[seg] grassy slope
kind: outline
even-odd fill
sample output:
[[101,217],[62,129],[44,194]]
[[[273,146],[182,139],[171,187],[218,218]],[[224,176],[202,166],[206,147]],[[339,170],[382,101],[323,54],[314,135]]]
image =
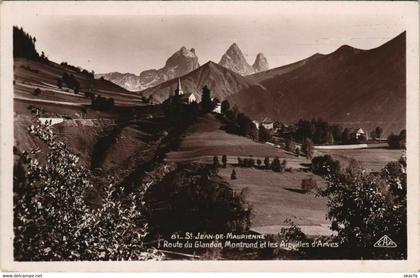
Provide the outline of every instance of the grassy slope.
[[[58,114],[62,108],[67,112],[62,114],[72,115],[75,113],[80,113],[82,107],[90,104],[90,100],[84,94],[90,87],[94,88],[94,93],[102,96],[115,98],[114,99],[117,106],[140,106],[145,105],[141,102],[140,97],[106,80],[92,80],[87,76],[83,74],[75,72],[68,68],[52,62],[48,65],[22,58],[17,58],[14,62],[14,87],[15,109],[19,113],[25,113],[26,107],[31,104],[44,107]],[[64,72],[74,75],[81,85],[81,93],[77,95],[67,88],[59,89],[57,86],[57,79],[61,77]],[[36,88],[40,88],[42,93],[38,96],[33,96],[32,93]]]
[[[325,182],[320,178],[312,174],[301,171],[278,173],[268,170],[260,170],[252,168],[236,168],[238,179],[231,181],[230,176],[233,167],[228,165],[228,168],[220,170],[219,174],[231,183],[234,190],[240,191],[244,188],[248,188],[247,200],[252,204],[254,213],[252,228],[258,232],[277,233],[284,224],[285,218],[291,218],[295,223],[300,225],[304,231],[310,234],[331,234],[325,216],[327,211],[325,199],[315,197],[313,193],[303,194],[292,190],[300,188],[301,180],[310,176],[314,176],[320,186]],[[295,168],[302,168],[301,164],[310,162],[302,157],[297,158],[293,155],[269,145],[258,143],[244,137],[227,133],[220,129],[221,123],[217,120],[215,115],[206,115],[190,128],[177,150],[168,154],[168,161],[197,161],[212,163],[212,156],[225,154],[231,156],[227,164],[237,164],[237,156],[245,156],[252,155],[256,158],[268,156],[273,157],[277,156],[282,159],[286,159],[288,167]]]
[[316,197],[312,192],[303,194],[295,191],[300,189],[301,180],[305,178],[312,177],[316,180],[319,186],[324,186],[324,181],[319,177],[312,174],[301,171],[279,173],[268,170],[264,170],[252,168],[235,168],[237,175],[237,180],[230,180],[230,175],[232,170],[231,166],[220,169],[219,174],[231,183],[234,190],[247,189],[247,200],[251,203],[253,208],[252,229],[264,233],[278,233],[282,227],[286,227],[285,221],[288,217],[296,224],[300,226],[305,233],[319,235],[329,235],[333,233],[328,229],[329,222],[325,219],[327,212],[326,200],[320,197]]
[[298,157],[285,151],[266,144],[256,142],[250,139],[245,137],[227,133],[219,128],[223,125],[217,120],[215,115],[211,114],[201,118],[195,125],[191,127],[183,139],[178,150],[171,152],[167,155],[169,161],[183,161],[200,160],[204,162],[208,162],[212,161],[214,155],[220,156],[224,154],[228,156],[229,163],[237,163],[237,156],[246,157],[251,155],[255,158],[261,158],[262,160],[267,156],[272,158],[277,156],[282,159],[286,159],[289,165],[295,168],[299,168],[301,163],[308,163],[309,161],[302,157]]
[[352,158],[359,162],[361,166],[371,171],[379,171],[384,168],[386,164],[392,161],[396,161],[400,158],[402,154],[402,150],[396,150],[384,148],[370,148],[366,149],[344,150],[317,150],[315,155],[322,155],[329,154],[335,159],[339,160],[342,165],[346,167]]

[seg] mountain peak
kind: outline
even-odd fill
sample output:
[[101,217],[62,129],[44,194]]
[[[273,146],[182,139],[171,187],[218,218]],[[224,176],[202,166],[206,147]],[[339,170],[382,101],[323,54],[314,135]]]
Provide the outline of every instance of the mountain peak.
[[222,66],[242,75],[248,75],[253,73],[254,69],[249,65],[244,56],[242,52],[236,43],[233,43],[227,50],[220,60],[219,64]]
[[267,60],[263,53],[261,53],[261,52],[257,54],[256,59],[252,67],[253,67],[254,71],[257,72],[265,71],[269,69],[268,61]]

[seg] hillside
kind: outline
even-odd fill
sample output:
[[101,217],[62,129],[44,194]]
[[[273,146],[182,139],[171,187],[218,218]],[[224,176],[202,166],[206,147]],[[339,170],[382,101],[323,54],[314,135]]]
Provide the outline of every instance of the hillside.
[[[77,71],[67,66],[50,61],[46,63],[25,58],[14,58],[14,98],[15,112],[28,114],[27,105],[34,105],[45,110],[47,112],[64,115],[73,116],[89,107],[92,101],[84,94],[89,91],[97,95],[109,98],[114,98],[116,106],[120,107],[135,106],[142,106],[145,104],[139,96],[109,81],[102,79],[94,79],[86,73]],[[57,82],[64,73],[74,76],[80,85],[80,92],[76,94],[70,89],[65,86],[59,88]],[[38,88],[42,91],[39,95],[34,95],[33,91]]]
[[[212,96],[222,100],[240,91],[263,96],[266,94],[265,89],[256,82],[217,64],[212,62],[208,62],[197,69],[187,74],[180,77],[183,89],[186,92],[193,93],[200,101],[202,88],[207,85],[211,91]],[[173,79],[156,86],[142,91],[141,94],[147,97],[152,96],[155,101],[161,102],[168,98],[169,94],[173,94],[177,84],[178,79]],[[258,107],[261,109],[264,107]]]
[[[301,119],[308,119],[320,117],[328,121],[338,123],[344,126],[359,127],[369,130],[378,125],[384,129],[384,133],[398,132],[405,127],[405,105],[406,97],[405,74],[405,32],[392,40],[377,48],[369,50],[356,49],[349,46],[342,46],[333,53],[326,55],[317,55],[293,64],[253,75],[250,77],[266,88],[270,95],[269,101],[254,97],[248,91],[243,91],[230,97],[230,100],[234,102],[244,111],[255,117],[267,116],[288,123],[293,123]],[[262,101],[265,107],[257,112],[255,108]]]

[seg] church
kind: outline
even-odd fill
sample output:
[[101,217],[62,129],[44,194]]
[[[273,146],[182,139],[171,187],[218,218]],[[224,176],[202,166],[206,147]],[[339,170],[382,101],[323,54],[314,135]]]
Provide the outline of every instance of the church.
[[171,94],[169,97],[165,102],[169,102],[173,103],[174,102],[186,104],[190,104],[197,101],[197,100],[194,94],[192,93],[184,93],[184,91],[182,89],[181,81],[182,80],[178,79],[177,87],[175,90],[175,94],[172,96]]

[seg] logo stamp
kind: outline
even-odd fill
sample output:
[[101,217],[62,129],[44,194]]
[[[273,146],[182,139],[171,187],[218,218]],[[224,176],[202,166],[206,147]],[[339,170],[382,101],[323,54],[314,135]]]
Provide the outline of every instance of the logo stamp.
[[386,235],[383,235],[374,245],[374,247],[383,248],[393,248],[397,247],[397,245],[391,238]]

